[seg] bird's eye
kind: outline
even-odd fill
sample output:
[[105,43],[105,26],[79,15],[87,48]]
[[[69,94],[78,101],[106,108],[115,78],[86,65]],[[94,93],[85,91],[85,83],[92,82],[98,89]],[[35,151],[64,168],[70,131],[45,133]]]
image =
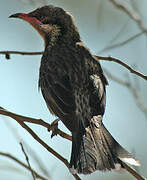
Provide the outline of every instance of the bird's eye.
[[39,20],[43,20],[44,17],[41,15],[39,16]]
[[41,20],[42,23],[44,24],[48,24],[48,18],[46,17],[42,17]]

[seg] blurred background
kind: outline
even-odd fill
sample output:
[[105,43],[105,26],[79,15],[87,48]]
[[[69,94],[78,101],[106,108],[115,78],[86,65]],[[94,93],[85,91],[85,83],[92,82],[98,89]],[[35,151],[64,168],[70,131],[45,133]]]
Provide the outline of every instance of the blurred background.
[[[145,33],[135,38],[136,35],[144,30],[124,12],[116,7],[110,0],[53,0],[1,0],[0,13],[1,24],[0,29],[0,51],[8,50],[25,51],[42,51],[44,47],[43,40],[31,26],[25,22],[15,19],[8,19],[9,15],[20,12],[29,12],[40,6],[47,4],[51,4],[62,7],[73,15],[83,40],[93,54],[116,57],[120,59],[138,71],[147,74],[147,39]],[[107,101],[106,112],[103,120],[105,125],[118,142],[129,151],[133,153],[136,157],[141,162],[142,166],[136,169],[139,173],[147,177],[147,92],[147,82],[141,78],[128,72],[125,68],[113,62],[100,61],[107,74],[109,85],[107,88]],[[8,110],[22,115],[36,118],[40,118],[47,122],[51,123],[56,117],[51,116],[42,97],[41,93],[38,89],[38,83],[39,69],[41,56],[33,56],[11,55],[11,60],[6,60],[5,56],[0,54],[0,105]],[[63,163],[47,151],[37,142],[13,119],[0,115],[0,152],[4,152],[9,153],[26,163],[25,157],[18,142],[22,142],[30,161],[31,167],[41,174],[48,177],[52,180],[64,179],[67,180],[73,179],[73,177]],[[18,180],[32,179],[31,173],[13,161],[6,157],[0,155],[0,179],[5,180],[13,179]],[[28,124],[45,142],[67,159],[70,160],[71,147],[71,143],[59,136],[50,139],[51,134],[45,128],[35,125]],[[147,0],[140,1],[134,0],[116,1],[122,3],[128,8],[131,13],[141,18],[141,22],[144,28],[147,27],[146,18],[147,20]],[[87,180],[93,180],[100,179],[102,180],[135,179],[127,173],[120,174],[116,172],[103,173],[98,171],[90,175],[86,176],[80,175],[81,178]],[[112,47],[127,40],[132,37],[133,41],[128,41],[124,45],[113,48]],[[59,127],[64,131],[69,133],[60,121]],[[40,164],[47,172],[42,171],[38,164]]]

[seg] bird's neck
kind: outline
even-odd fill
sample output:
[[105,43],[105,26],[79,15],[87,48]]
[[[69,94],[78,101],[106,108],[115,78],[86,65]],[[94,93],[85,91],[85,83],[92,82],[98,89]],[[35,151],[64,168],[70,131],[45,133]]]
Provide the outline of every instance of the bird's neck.
[[[56,25],[52,25],[51,27],[50,25],[50,30],[48,29],[47,28],[48,32],[47,34],[46,32],[46,37],[44,38],[45,42],[45,47],[47,47],[51,49],[58,43],[59,44],[63,43],[71,45],[70,44],[76,43],[81,41],[80,38],[79,32],[76,30],[71,28],[67,30],[65,30]],[[49,28],[49,26],[46,27]]]
[[58,39],[61,34],[61,31],[59,27],[55,25],[47,26],[49,25],[44,25],[44,31],[46,27],[45,38],[44,36],[45,47],[49,46],[51,48],[55,45]]

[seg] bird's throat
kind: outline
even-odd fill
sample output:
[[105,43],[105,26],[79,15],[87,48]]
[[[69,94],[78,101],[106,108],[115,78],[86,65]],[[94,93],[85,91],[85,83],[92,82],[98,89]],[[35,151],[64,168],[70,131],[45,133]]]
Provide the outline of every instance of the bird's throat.
[[48,25],[42,25],[43,30],[45,35],[44,42],[45,40],[45,46],[49,46],[51,48],[55,45],[58,39],[61,34],[61,30],[59,26],[55,25],[50,25],[46,24]]

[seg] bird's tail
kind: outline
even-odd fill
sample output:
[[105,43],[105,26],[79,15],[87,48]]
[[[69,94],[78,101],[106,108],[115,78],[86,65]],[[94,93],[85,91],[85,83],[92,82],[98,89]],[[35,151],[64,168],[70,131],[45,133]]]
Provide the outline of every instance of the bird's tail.
[[[92,122],[91,123],[88,127],[84,129],[84,128],[80,130],[78,133],[76,132],[72,134],[72,151],[70,165],[71,166],[70,170],[72,174],[79,173],[85,174],[89,174],[97,170],[104,170],[102,171],[110,170],[114,169],[119,170],[124,167],[122,162],[128,163],[132,165],[139,166],[140,164],[137,160],[118,143],[112,136],[105,127],[101,121],[101,117],[97,116],[96,116],[92,118]],[[86,131],[83,133],[83,129]]]

